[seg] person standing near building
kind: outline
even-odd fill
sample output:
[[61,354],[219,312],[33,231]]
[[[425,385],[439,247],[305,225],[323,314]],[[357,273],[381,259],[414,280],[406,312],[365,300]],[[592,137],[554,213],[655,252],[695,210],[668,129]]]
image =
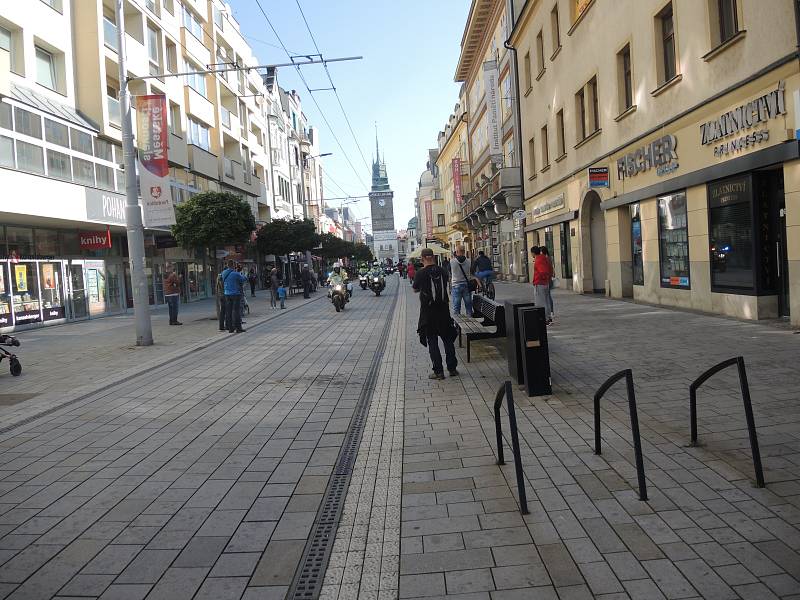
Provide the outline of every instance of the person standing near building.
[[169,325],[183,325],[178,320],[179,307],[181,287],[181,278],[176,272],[172,263],[165,264],[165,276],[163,280],[164,294],[165,300],[168,306],[169,314]]
[[408,264],[407,271],[408,277],[412,285],[416,274],[416,269],[413,260],[410,260]]
[[421,253],[423,266],[416,274],[412,283],[414,292],[420,294],[420,312],[418,328],[421,343],[427,346],[432,363],[432,372],[428,378],[438,380],[445,379],[441,353],[439,347],[440,337],[445,349],[445,360],[450,376],[457,376],[457,358],[454,343],[457,333],[450,314],[447,293],[447,275],[444,269],[436,265],[433,251],[425,247]]
[[450,262],[451,283],[453,311],[455,315],[461,315],[461,301],[463,299],[467,316],[472,316],[472,302],[470,286],[470,275],[471,263],[470,259],[466,257],[464,247],[459,245],[456,250],[456,256]]
[[228,263],[228,268],[222,272],[221,276],[224,291],[226,310],[226,320],[229,333],[238,333],[246,331],[242,328],[241,317],[241,305],[243,284],[247,281],[246,277],[236,270],[236,264],[232,259]]
[[280,286],[280,279],[277,268],[273,267],[271,270],[270,275],[271,308],[276,309],[277,307],[278,293],[278,289]]
[[543,255],[540,247],[534,246],[531,250],[534,257],[534,273],[533,277],[534,293],[534,301],[536,306],[544,308],[548,326],[552,322],[552,306],[550,294],[550,282],[552,279],[552,266],[547,256]]
[[554,321],[554,304],[552,295],[552,291],[555,286],[555,282],[556,280],[553,260],[547,247],[543,245],[540,249],[542,254],[548,261],[550,268],[550,281],[548,287],[548,295],[550,311],[548,318],[551,323]]
[[247,278],[250,285],[251,297],[256,297],[255,291],[257,280],[257,278],[254,267],[251,267],[248,274]]
[[300,275],[303,288],[304,298],[309,300],[312,281],[312,277],[308,265],[304,265]]

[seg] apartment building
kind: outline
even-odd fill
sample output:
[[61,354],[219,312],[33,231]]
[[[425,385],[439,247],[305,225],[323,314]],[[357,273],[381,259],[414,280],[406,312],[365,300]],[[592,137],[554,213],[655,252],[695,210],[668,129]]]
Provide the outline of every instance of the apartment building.
[[463,34],[459,59],[454,80],[464,84],[461,105],[461,119],[466,122],[469,169],[466,178],[470,192],[460,202],[461,217],[467,228],[467,244],[472,252],[483,250],[493,261],[500,278],[512,280],[525,279],[526,254],[519,211],[522,207],[519,154],[513,106],[515,66],[512,53],[503,45],[511,28],[505,0],[473,0]]
[[439,174],[437,166],[438,149],[430,149],[426,169],[421,175],[419,180],[415,198],[415,204],[418,219],[417,238],[420,245],[425,245],[430,242],[444,243],[444,239],[447,228],[445,220],[445,204],[439,184]]
[[518,1],[510,40],[522,62],[520,70],[522,137],[525,141],[524,174],[528,243],[549,246],[559,275],[575,292],[600,292],[656,304],[682,307],[752,319],[790,317],[793,324],[800,324],[800,154],[797,131],[800,100],[795,1],[771,0],[768,11],[759,0],[644,0],[633,3],[606,3],[582,0]]
[[444,129],[438,133],[438,154],[436,161],[440,187],[444,204],[444,214],[445,228],[441,241],[451,248],[472,241],[471,236],[465,240],[465,233],[471,232],[463,218],[462,209],[465,197],[470,195],[470,183],[469,179],[470,167],[466,121],[467,113],[465,104],[459,101],[455,106]]
[[[91,318],[126,311],[132,307],[124,209],[125,177],[121,147],[117,21],[114,0],[29,0],[0,6],[0,184],[6,192],[0,198],[0,328],[31,326]],[[259,72],[236,69],[214,73],[174,76],[184,72],[258,64],[228,6],[219,0],[124,0],[124,26],[129,88],[132,95],[161,94],[167,97],[169,133],[170,193],[176,204],[203,190],[230,191],[248,201],[258,221],[265,222],[276,216],[302,216],[299,172],[292,178],[290,158],[287,134],[285,141],[286,187],[279,177],[280,165],[273,170],[274,149],[280,140],[273,137],[272,122],[289,123],[290,116],[283,110],[275,72],[269,87]],[[165,263],[174,262],[183,276],[183,301],[190,301],[211,296],[216,259],[205,250],[187,251],[178,247],[167,230],[146,229],[145,240],[151,305],[164,304],[162,280]],[[241,248],[231,248],[244,262],[257,260]],[[288,197],[290,209],[281,214],[283,199]]]

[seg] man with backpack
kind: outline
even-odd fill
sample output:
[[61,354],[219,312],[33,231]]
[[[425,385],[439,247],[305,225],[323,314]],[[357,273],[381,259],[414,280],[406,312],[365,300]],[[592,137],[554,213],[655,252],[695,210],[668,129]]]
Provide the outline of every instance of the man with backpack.
[[221,280],[224,293],[226,314],[225,312],[225,319],[229,333],[240,333],[246,331],[242,328],[241,315],[241,305],[243,285],[247,282],[247,278],[236,269],[236,264],[233,260],[229,260],[226,268],[219,276]]
[[421,253],[423,267],[414,275],[413,286],[415,293],[420,293],[420,312],[418,328],[421,343],[427,346],[431,358],[433,371],[428,378],[439,380],[445,379],[441,353],[439,347],[440,337],[445,349],[446,366],[451,376],[458,376],[457,359],[454,344],[457,333],[450,313],[447,292],[447,275],[443,268],[436,265],[433,250],[425,247]]

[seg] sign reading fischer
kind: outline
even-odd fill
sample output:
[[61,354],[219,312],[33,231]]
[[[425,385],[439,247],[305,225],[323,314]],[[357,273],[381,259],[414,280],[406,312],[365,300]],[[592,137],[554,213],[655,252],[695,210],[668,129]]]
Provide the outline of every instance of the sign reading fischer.
[[622,180],[627,177],[631,177],[655,167],[659,176],[674,172],[678,167],[678,157],[676,152],[677,140],[674,135],[666,135],[653,141],[647,145],[617,159],[618,179]]
[[[714,144],[724,138],[748,131],[760,123],[765,123],[774,118],[786,114],[785,99],[785,82],[779,81],[777,89],[723,114],[719,118],[700,125],[701,139],[701,145],[707,145]],[[718,157],[750,147],[769,140],[769,131],[765,129],[759,129],[735,139],[720,143],[714,147],[714,156]]]

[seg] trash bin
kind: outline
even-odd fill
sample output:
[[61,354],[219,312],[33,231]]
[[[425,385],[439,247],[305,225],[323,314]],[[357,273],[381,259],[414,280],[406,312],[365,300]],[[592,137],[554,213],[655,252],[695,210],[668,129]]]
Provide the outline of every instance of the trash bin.
[[535,303],[515,303],[507,299],[504,303],[506,330],[506,353],[508,364],[508,370],[509,374],[518,385],[524,385],[523,362],[523,355],[520,351],[520,322],[519,311],[523,308],[533,307]]
[[522,357],[524,389],[529,397],[548,395],[552,395],[545,309],[541,307],[527,307],[519,309],[519,323],[520,337],[519,351]]

